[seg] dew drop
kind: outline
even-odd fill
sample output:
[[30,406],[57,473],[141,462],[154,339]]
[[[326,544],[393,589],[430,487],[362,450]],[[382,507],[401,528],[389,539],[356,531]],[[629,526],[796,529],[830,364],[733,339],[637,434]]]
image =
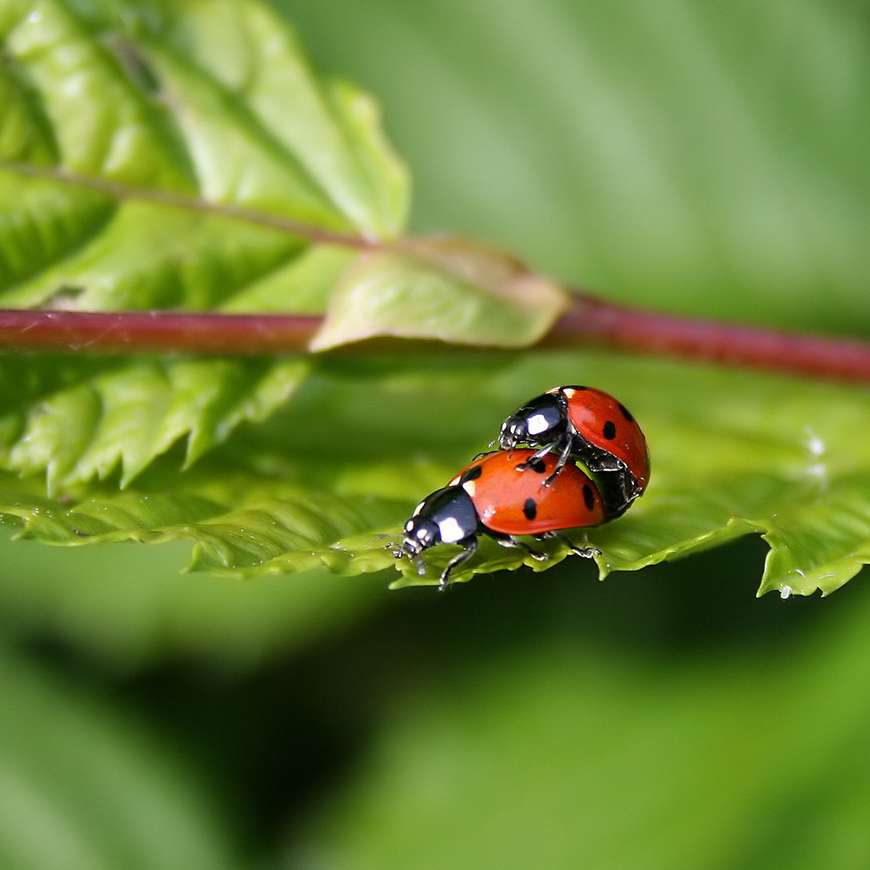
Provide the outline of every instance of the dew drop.
[[805,444],[808,451],[813,457],[821,457],[826,451],[826,445],[822,438],[813,431],[810,426],[805,427],[806,439]]

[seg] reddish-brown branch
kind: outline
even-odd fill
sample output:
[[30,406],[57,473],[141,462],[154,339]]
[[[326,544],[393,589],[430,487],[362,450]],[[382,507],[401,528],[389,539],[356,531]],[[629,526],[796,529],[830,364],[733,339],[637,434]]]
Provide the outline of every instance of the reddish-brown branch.
[[[561,346],[596,345],[643,353],[669,355],[870,384],[870,343],[856,340],[796,334],[656,313],[616,305],[590,297],[581,297],[553,328],[543,343]],[[305,315],[226,315],[209,313],[137,312],[112,313],[33,310],[0,310],[0,348],[82,350],[129,353],[149,351],[168,351],[244,355],[303,352],[321,323],[321,317]],[[365,350],[373,345],[359,344],[353,350]]]
[[321,317],[305,315],[231,315],[156,311],[136,312],[90,312],[31,310],[0,310],[0,348],[80,350],[129,353],[152,351],[174,351],[208,354],[250,355],[305,351],[310,339],[321,323]]

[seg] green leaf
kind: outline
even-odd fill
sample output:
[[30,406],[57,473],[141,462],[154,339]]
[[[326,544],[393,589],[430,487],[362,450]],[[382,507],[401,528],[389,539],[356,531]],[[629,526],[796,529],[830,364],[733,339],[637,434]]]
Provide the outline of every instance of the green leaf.
[[[421,578],[407,559],[394,562],[385,545],[398,539],[401,524],[420,497],[446,483],[464,461],[496,434],[498,423],[514,406],[556,382],[587,381],[612,391],[628,404],[647,432],[654,471],[648,492],[620,520],[575,536],[603,549],[597,560],[601,576],[677,558],[752,533],[763,533],[771,548],[760,590],[800,594],[833,591],[853,576],[868,559],[870,532],[870,449],[853,437],[870,424],[866,391],[757,375],[617,358],[610,354],[547,353],[521,358],[491,358],[489,370],[469,379],[468,358],[448,363],[422,357],[400,370],[392,358],[331,362],[312,378],[290,407],[264,425],[241,432],[233,442],[178,479],[171,469],[155,470],[119,495],[110,488],[64,491],[61,501],[46,500],[37,481],[0,481],[0,511],[22,524],[24,535],[53,543],[189,540],[195,542],[194,568],[248,574],[304,571],[319,566],[347,575],[395,567],[403,573],[396,585],[433,584],[455,548],[442,546],[426,555],[427,575]],[[539,572],[567,557],[570,551],[556,545],[549,563],[539,563],[486,542],[481,553],[455,579],[528,565]],[[321,461],[310,462],[311,444],[317,444]]]
[[[0,28],[7,59],[0,72],[0,209],[8,217],[0,227],[0,306],[48,306],[82,310],[170,309],[321,313],[334,287],[340,287],[315,347],[324,348],[374,335],[399,335],[511,346],[529,344],[544,334],[567,303],[562,291],[523,272],[512,260],[466,245],[431,242],[410,253],[356,255],[352,244],[393,238],[403,227],[408,198],[408,178],[381,133],[378,112],[370,98],[346,82],[322,83],[310,70],[288,25],[257,0],[178,4],[26,2],[8,4]],[[224,440],[240,422],[262,419],[283,403],[305,372],[302,362],[167,361],[158,366],[115,362],[71,388],[17,404],[6,423],[5,468],[27,474],[45,470],[49,489],[106,477],[120,465],[122,488],[178,440],[187,438],[187,464]],[[329,234],[346,233],[343,248]],[[243,221],[239,208],[255,215]]]
[[184,539],[195,543],[191,569],[243,574],[248,573],[278,574],[326,567],[335,573],[352,574],[382,570],[393,562],[381,540],[378,553],[359,552],[353,541],[355,536],[395,521],[402,515],[403,505],[393,500],[369,496],[345,497],[317,490],[274,477],[247,472],[227,474],[207,465],[184,476],[180,485],[167,492],[167,474],[155,474],[123,492],[110,489],[77,497],[67,492],[60,503],[42,496],[39,481],[27,483],[4,476],[0,479],[0,512],[22,525],[21,536],[51,543],[113,543],[123,541],[162,543]]
[[0,659],[0,675],[4,688],[4,711],[0,725],[0,864],[13,870],[38,867],[44,870],[112,870],[119,867],[156,868],[179,866],[212,870],[237,866],[226,824],[197,774],[173,752],[131,720],[110,713],[86,693],[73,689],[5,652]]
[[[654,478],[649,490],[622,519],[573,537],[579,543],[591,543],[604,551],[596,559],[602,579],[615,570],[634,570],[702,550],[753,532],[761,533],[771,547],[759,593],[776,590],[784,595],[834,591],[854,576],[870,558],[870,450],[853,435],[870,425],[867,391],[814,385],[744,373],[692,370],[676,365],[572,358],[566,355],[530,361],[509,374],[512,385],[539,372],[542,388],[549,371],[584,372],[581,380],[602,385],[624,399],[639,417],[649,440]],[[526,565],[539,572],[570,554],[565,548],[555,547],[552,560],[544,564],[492,546],[461,576]],[[453,552],[451,547],[430,561],[430,572],[422,582],[409,563],[402,563],[403,579],[399,585],[431,582]],[[439,411],[455,418],[439,400]],[[577,377],[557,377],[570,382]]]
[[[868,556],[868,461],[853,435],[866,429],[866,392],[592,355],[540,354],[534,359],[459,354],[451,363],[422,356],[349,363],[319,359],[313,383],[302,361],[4,358],[0,370],[0,456],[3,510],[35,538],[57,542],[194,540],[197,566],[248,574],[326,566],[342,572],[375,571],[392,563],[377,532],[394,533],[408,509],[491,439],[507,411],[555,383],[582,380],[612,390],[637,411],[653,444],[653,485],[626,517],[587,536],[602,549],[599,572],[635,569],[757,532],[772,544],[762,589],[831,592],[855,573]],[[347,85],[330,85],[312,76],[286,23],[255,0],[235,3],[17,2],[4,7],[0,25],[6,59],[0,69],[0,207],[11,217],[0,226],[0,305],[328,312],[318,349],[382,335],[504,346],[523,346],[540,338],[565,303],[559,288],[531,276],[508,258],[456,240],[398,241],[407,201],[406,177],[383,140],[373,103]],[[533,251],[567,275],[577,268],[623,297],[629,284],[672,307],[734,314],[758,299],[759,319],[836,328],[864,324],[853,278],[866,272],[853,191],[863,189],[865,167],[818,123],[788,150],[764,99],[713,123],[704,81],[725,107],[736,106],[722,80],[744,81],[740,53],[718,43],[721,20],[675,0],[667,14],[680,32],[681,62],[701,78],[674,73],[672,31],[647,14],[610,29],[612,12],[583,4],[584,21],[608,49],[577,35],[572,11],[546,1],[531,17],[465,10],[470,32],[485,26],[495,46],[525,70],[539,100],[475,90],[471,116],[459,99],[459,115],[478,133],[482,105],[536,130],[529,162],[507,141],[504,151],[473,136],[457,155],[476,154],[477,171],[449,196],[475,216],[474,190],[485,190],[490,217],[476,228]],[[828,117],[835,129],[859,113],[861,88],[847,89],[839,102],[823,87],[794,115],[790,102],[776,119]],[[867,69],[844,12],[834,14],[824,42],[862,82]],[[518,555],[489,547],[459,578],[524,564]],[[649,143],[644,131],[664,129],[657,91],[688,120],[663,144]],[[700,141],[727,141],[749,170],[735,183],[733,167],[697,148]],[[212,450],[200,474],[172,475],[178,459],[154,460],[186,437],[187,465]],[[533,66],[550,53],[527,52],[526,32],[544,34],[564,75]],[[425,579],[400,562],[400,583],[433,582],[450,551],[433,552]],[[327,246],[336,234],[385,244],[363,251]],[[794,13],[810,34],[821,15],[809,1]],[[830,188],[807,173],[807,154],[837,180]],[[575,257],[572,263],[541,248],[542,231]],[[837,284],[839,263],[847,263],[844,291],[820,296],[817,287]],[[647,76],[624,73],[641,44]],[[820,270],[807,269],[808,238],[818,243]],[[770,56],[792,57],[777,28]],[[293,392],[293,403],[272,422],[262,424]],[[275,221],[244,222],[240,207]],[[105,484],[118,471],[124,494]],[[414,77],[425,64],[397,64]],[[47,499],[37,476],[44,473],[52,491]],[[740,28],[752,7],[740,5]]]
[[[6,3],[0,22],[5,61],[0,72],[0,256],[0,306],[50,305],[83,310],[170,308],[317,312],[353,253],[312,244],[309,239],[212,213],[211,204],[244,207],[306,223],[312,229],[340,229],[372,236],[391,235],[401,228],[407,203],[407,178],[382,137],[376,110],[369,98],[349,85],[319,83],[301,55],[293,31],[264,5],[251,3],[132,4]],[[4,467],[25,474],[46,471],[49,489],[110,475],[120,464],[122,487],[180,439],[187,438],[187,464],[224,439],[242,422],[261,420],[283,403],[306,373],[300,361],[167,360],[157,364],[113,360],[86,364],[28,359],[27,381],[44,380],[16,402],[6,395],[0,454]],[[13,381],[23,367],[21,360],[3,357],[3,378]],[[54,365],[70,366],[69,385],[57,387]],[[197,208],[181,208],[167,195],[186,195]],[[97,188],[75,183],[69,174],[96,182]]]
[[14,527],[0,528],[0,623],[5,634],[18,638],[46,637],[46,632],[100,663],[100,667],[125,674],[142,670],[156,662],[187,657],[233,673],[246,672],[263,663],[329,636],[383,600],[383,578],[351,582],[325,571],[303,573],[289,582],[285,576],[265,577],[252,585],[200,572],[180,579],[177,573],[191,547],[182,543],[146,547],[114,545],[71,550],[13,541]]
[[[260,421],[285,402],[307,372],[308,363],[301,359],[278,362],[215,360],[156,361],[152,363],[104,363],[98,375],[93,364],[84,364],[85,375],[78,383],[58,388],[48,376],[45,392],[38,390],[22,408],[13,408],[0,418],[0,459],[5,467],[25,475],[45,471],[49,495],[60,487],[94,478],[105,479],[121,466],[120,484],[124,488],[158,455],[168,451],[180,438],[186,438],[185,466],[189,466],[207,450],[222,441],[242,422]],[[47,362],[33,358],[6,359],[3,366],[4,376],[13,378],[16,370],[37,382]],[[71,375],[76,368],[65,361],[54,361]]]

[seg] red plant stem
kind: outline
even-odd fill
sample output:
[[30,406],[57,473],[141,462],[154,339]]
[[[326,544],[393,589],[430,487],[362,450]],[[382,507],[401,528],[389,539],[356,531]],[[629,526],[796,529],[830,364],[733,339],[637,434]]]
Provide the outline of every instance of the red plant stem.
[[[870,384],[870,342],[790,333],[638,310],[583,296],[557,322],[543,343],[559,346],[599,345],[633,352],[676,356]],[[234,315],[154,311],[113,313],[37,310],[0,310],[0,348],[136,353],[150,351],[170,351],[242,355],[305,352],[322,319],[311,315]],[[352,346],[360,352],[377,346],[368,342]]]
[[213,354],[250,355],[305,351],[309,340],[320,326],[322,317],[306,315],[233,315],[155,311],[133,312],[88,312],[45,310],[0,310],[0,348],[80,350],[131,353],[153,351],[174,351]]

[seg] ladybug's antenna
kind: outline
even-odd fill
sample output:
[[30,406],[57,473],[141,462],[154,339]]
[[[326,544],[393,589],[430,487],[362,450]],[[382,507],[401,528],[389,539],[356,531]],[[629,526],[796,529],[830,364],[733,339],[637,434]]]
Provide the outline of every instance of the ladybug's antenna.
[[426,572],[426,568],[425,564],[419,555],[414,561],[417,573],[419,577],[425,576]]

